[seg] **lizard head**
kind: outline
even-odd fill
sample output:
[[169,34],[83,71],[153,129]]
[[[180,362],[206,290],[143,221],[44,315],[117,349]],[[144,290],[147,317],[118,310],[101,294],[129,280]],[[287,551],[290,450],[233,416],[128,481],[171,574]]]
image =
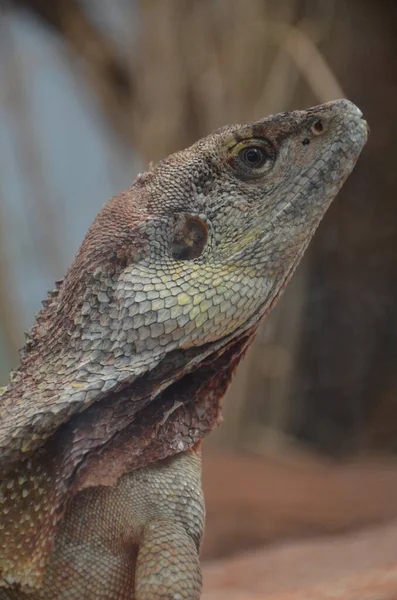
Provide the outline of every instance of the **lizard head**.
[[[1,408],[0,449],[12,448],[12,456],[27,456],[73,415],[127,388],[131,398],[145,398],[148,403],[184,374],[191,372],[210,356],[217,356],[235,340],[255,328],[277,298],[295,268],[326,209],[351,171],[367,138],[367,127],[358,108],[348,101],[340,100],[306,110],[278,114],[251,124],[224,127],[186,149],[161,161],[146,173],[138,176],[131,189],[115,197],[104,207],[91,227],[66,277],[39,316],[22,357],[22,365],[10,387],[17,387],[4,395]],[[27,405],[11,402],[14,393],[32,398]]]
[[[136,181],[135,188],[144,188],[147,195],[145,232],[148,242],[146,256],[122,275],[126,283],[131,275],[135,282],[139,269],[149,269],[159,285],[164,285],[163,298],[155,298],[160,312],[151,329],[158,330],[162,343],[175,342],[182,347],[214,341],[262,317],[291,275],[325,211],[352,169],[367,138],[367,126],[358,108],[349,101],[341,100],[307,110],[278,114],[248,125],[236,125],[222,128],[189,148],[164,160]],[[144,299],[145,290],[139,296]]]

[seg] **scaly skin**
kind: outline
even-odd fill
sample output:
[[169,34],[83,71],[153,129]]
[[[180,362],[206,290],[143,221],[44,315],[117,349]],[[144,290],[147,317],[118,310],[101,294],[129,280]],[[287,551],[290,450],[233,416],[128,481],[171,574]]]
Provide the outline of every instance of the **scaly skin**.
[[347,101],[338,101],[303,111],[286,112],[252,124],[226,127],[165,160],[138,177],[131,189],[112,199],[97,216],[65,278],[50,295],[27,340],[19,365],[0,401],[0,598],[88,598],[152,600],[197,600],[200,595],[200,571],[198,557],[204,512],[200,488],[200,467],[197,443],[219,422],[221,401],[235,368],[251,342],[261,320],[276,301],[300,259],[321,218],[352,169],[367,138],[367,127],[358,109]]
[[200,598],[201,578],[198,553],[204,522],[204,504],[201,490],[199,454],[190,450],[155,464],[135,471],[122,477],[116,486],[85,489],[75,496],[59,528],[56,541],[46,573],[42,590],[33,594],[26,594],[16,591],[0,589],[0,598],[17,599],[78,598],[135,600],[154,600],[166,598],[191,599]]

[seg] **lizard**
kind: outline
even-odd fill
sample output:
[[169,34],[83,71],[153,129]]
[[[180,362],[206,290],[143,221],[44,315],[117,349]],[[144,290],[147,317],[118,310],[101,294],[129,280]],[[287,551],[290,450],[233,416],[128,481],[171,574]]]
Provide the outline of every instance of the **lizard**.
[[329,205],[352,170],[367,139],[368,127],[359,109],[348,100],[338,100],[304,110],[285,112],[252,123],[222,127],[186,149],[161,160],[138,176],[130,188],[110,200],[99,212],[64,279],[48,295],[22,350],[20,363],[0,397],[0,600],[15,599],[198,600],[201,592],[200,551],[205,512],[201,484],[200,443],[221,420],[222,399],[234,372],[262,322],[285,288]]

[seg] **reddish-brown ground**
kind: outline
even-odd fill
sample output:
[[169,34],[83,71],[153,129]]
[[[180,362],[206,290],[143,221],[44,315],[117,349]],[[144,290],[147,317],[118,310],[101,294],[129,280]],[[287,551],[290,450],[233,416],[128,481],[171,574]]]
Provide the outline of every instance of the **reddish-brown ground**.
[[244,457],[207,453],[204,458],[204,486],[208,512],[205,544],[203,549],[205,586],[202,600],[397,600],[397,465],[390,461],[363,461],[348,465],[324,463],[313,459],[297,460],[255,459]]

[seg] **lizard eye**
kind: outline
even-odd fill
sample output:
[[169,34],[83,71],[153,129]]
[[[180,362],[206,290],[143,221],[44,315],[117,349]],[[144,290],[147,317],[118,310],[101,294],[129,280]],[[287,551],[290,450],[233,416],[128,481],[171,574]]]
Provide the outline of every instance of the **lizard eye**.
[[176,228],[172,242],[171,249],[172,257],[178,260],[191,260],[201,255],[208,241],[208,229],[206,223],[198,217],[190,215],[182,214],[177,218]]
[[273,166],[275,158],[275,152],[271,143],[264,139],[249,139],[237,143],[230,151],[229,163],[239,178],[246,181],[259,178],[266,174]]

